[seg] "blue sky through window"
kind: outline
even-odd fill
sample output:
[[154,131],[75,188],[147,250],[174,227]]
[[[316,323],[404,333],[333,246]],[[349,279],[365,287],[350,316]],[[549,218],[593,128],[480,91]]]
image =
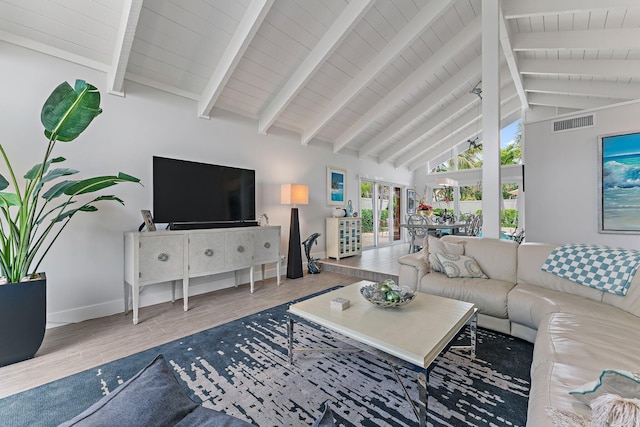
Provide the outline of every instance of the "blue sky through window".
[[518,131],[518,126],[521,121],[521,118],[511,124],[503,128],[500,132],[501,148],[505,148],[508,145],[515,140],[515,137]]

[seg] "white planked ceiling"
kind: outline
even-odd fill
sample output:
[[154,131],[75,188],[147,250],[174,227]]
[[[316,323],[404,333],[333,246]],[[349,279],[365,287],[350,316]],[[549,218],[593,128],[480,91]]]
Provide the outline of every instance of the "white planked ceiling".
[[[329,142],[335,152],[354,152],[359,156],[414,170],[454,146],[464,149],[481,130],[480,99],[470,91],[481,81],[480,0],[0,0],[0,39],[106,72],[109,93],[124,94],[129,80],[195,100],[199,108],[193,113],[205,118],[214,115],[217,107],[256,119],[256,132],[267,133],[273,125],[298,132],[301,144]],[[522,110],[537,109],[547,115],[576,111],[640,98],[640,0],[503,0],[501,35],[503,65],[501,71],[501,112],[505,125],[519,118]]]

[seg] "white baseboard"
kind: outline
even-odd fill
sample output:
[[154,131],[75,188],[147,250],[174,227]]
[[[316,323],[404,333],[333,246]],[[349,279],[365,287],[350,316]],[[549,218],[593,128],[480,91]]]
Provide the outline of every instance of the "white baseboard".
[[[47,313],[47,328],[52,328],[68,324],[80,322],[91,319],[109,316],[124,312],[124,296],[119,299],[105,302],[51,313]],[[191,278],[189,282],[189,293],[190,297],[235,286],[235,272],[229,272],[216,275],[196,278]],[[140,294],[140,308],[171,301],[171,282],[166,282],[143,287]],[[249,269],[239,271],[238,283],[249,284]],[[276,264],[269,264],[265,270],[266,278],[272,278],[276,276]],[[183,298],[181,280],[176,283],[176,291],[175,296],[177,301]],[[254,273],[254,279],[257,283],[262,280],[261,267],[256,265]],[[281,276],[286,277],[286,265],[281,270]]]

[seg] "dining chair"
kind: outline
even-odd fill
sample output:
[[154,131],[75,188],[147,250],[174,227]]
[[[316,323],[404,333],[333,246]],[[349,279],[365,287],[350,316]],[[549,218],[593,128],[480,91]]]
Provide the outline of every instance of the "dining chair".
[[483,221],[482,214],[479,214],[475,216],[474,222],[473,222],[470,236],[477,236],[481,233]]
[[467,214],[466,216],[464,228],[460,230],[459,230],[458,234],[460,235],[464,235],[469,236],[473,235],[474,224],[476,220],[477,215],[475,214]]
[[426,218],[421,215],[415,214],[409,214],[408,216],[407,223],[410,227],[407,228],[410,236],[410,240],[409,253],[417,252],[422,249],[422,243],[428,231],[427,229],[413,228],[410,226],[415,225],[428,225]]

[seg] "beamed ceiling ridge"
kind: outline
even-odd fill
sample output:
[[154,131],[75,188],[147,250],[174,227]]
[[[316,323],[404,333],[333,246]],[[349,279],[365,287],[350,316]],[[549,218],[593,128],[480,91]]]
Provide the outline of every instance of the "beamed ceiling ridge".
[[[207,119],[223,109],[256,120],[256,133],[267,134],[274,125],[299,134],[301,144],[329,144],[335,153],[344,153],[412,170],[466,148],[468,140],[482,135],[480,99],[470,91],[481,86],[481,0],[215,0],[180,2],[165,0],[93,0],[65,3],[43,0],[0,0],[0,40],[21,46],[104,72],[108,93],[125,97],[128,80],[196,101],[194,115]],[[555,115],[557,111],[581,111],[640,98],[640,3],[636,0],[504,0],[500,2],[501,110],[503,125],[522,117],[524,112],[537,109],[536,117]]]

